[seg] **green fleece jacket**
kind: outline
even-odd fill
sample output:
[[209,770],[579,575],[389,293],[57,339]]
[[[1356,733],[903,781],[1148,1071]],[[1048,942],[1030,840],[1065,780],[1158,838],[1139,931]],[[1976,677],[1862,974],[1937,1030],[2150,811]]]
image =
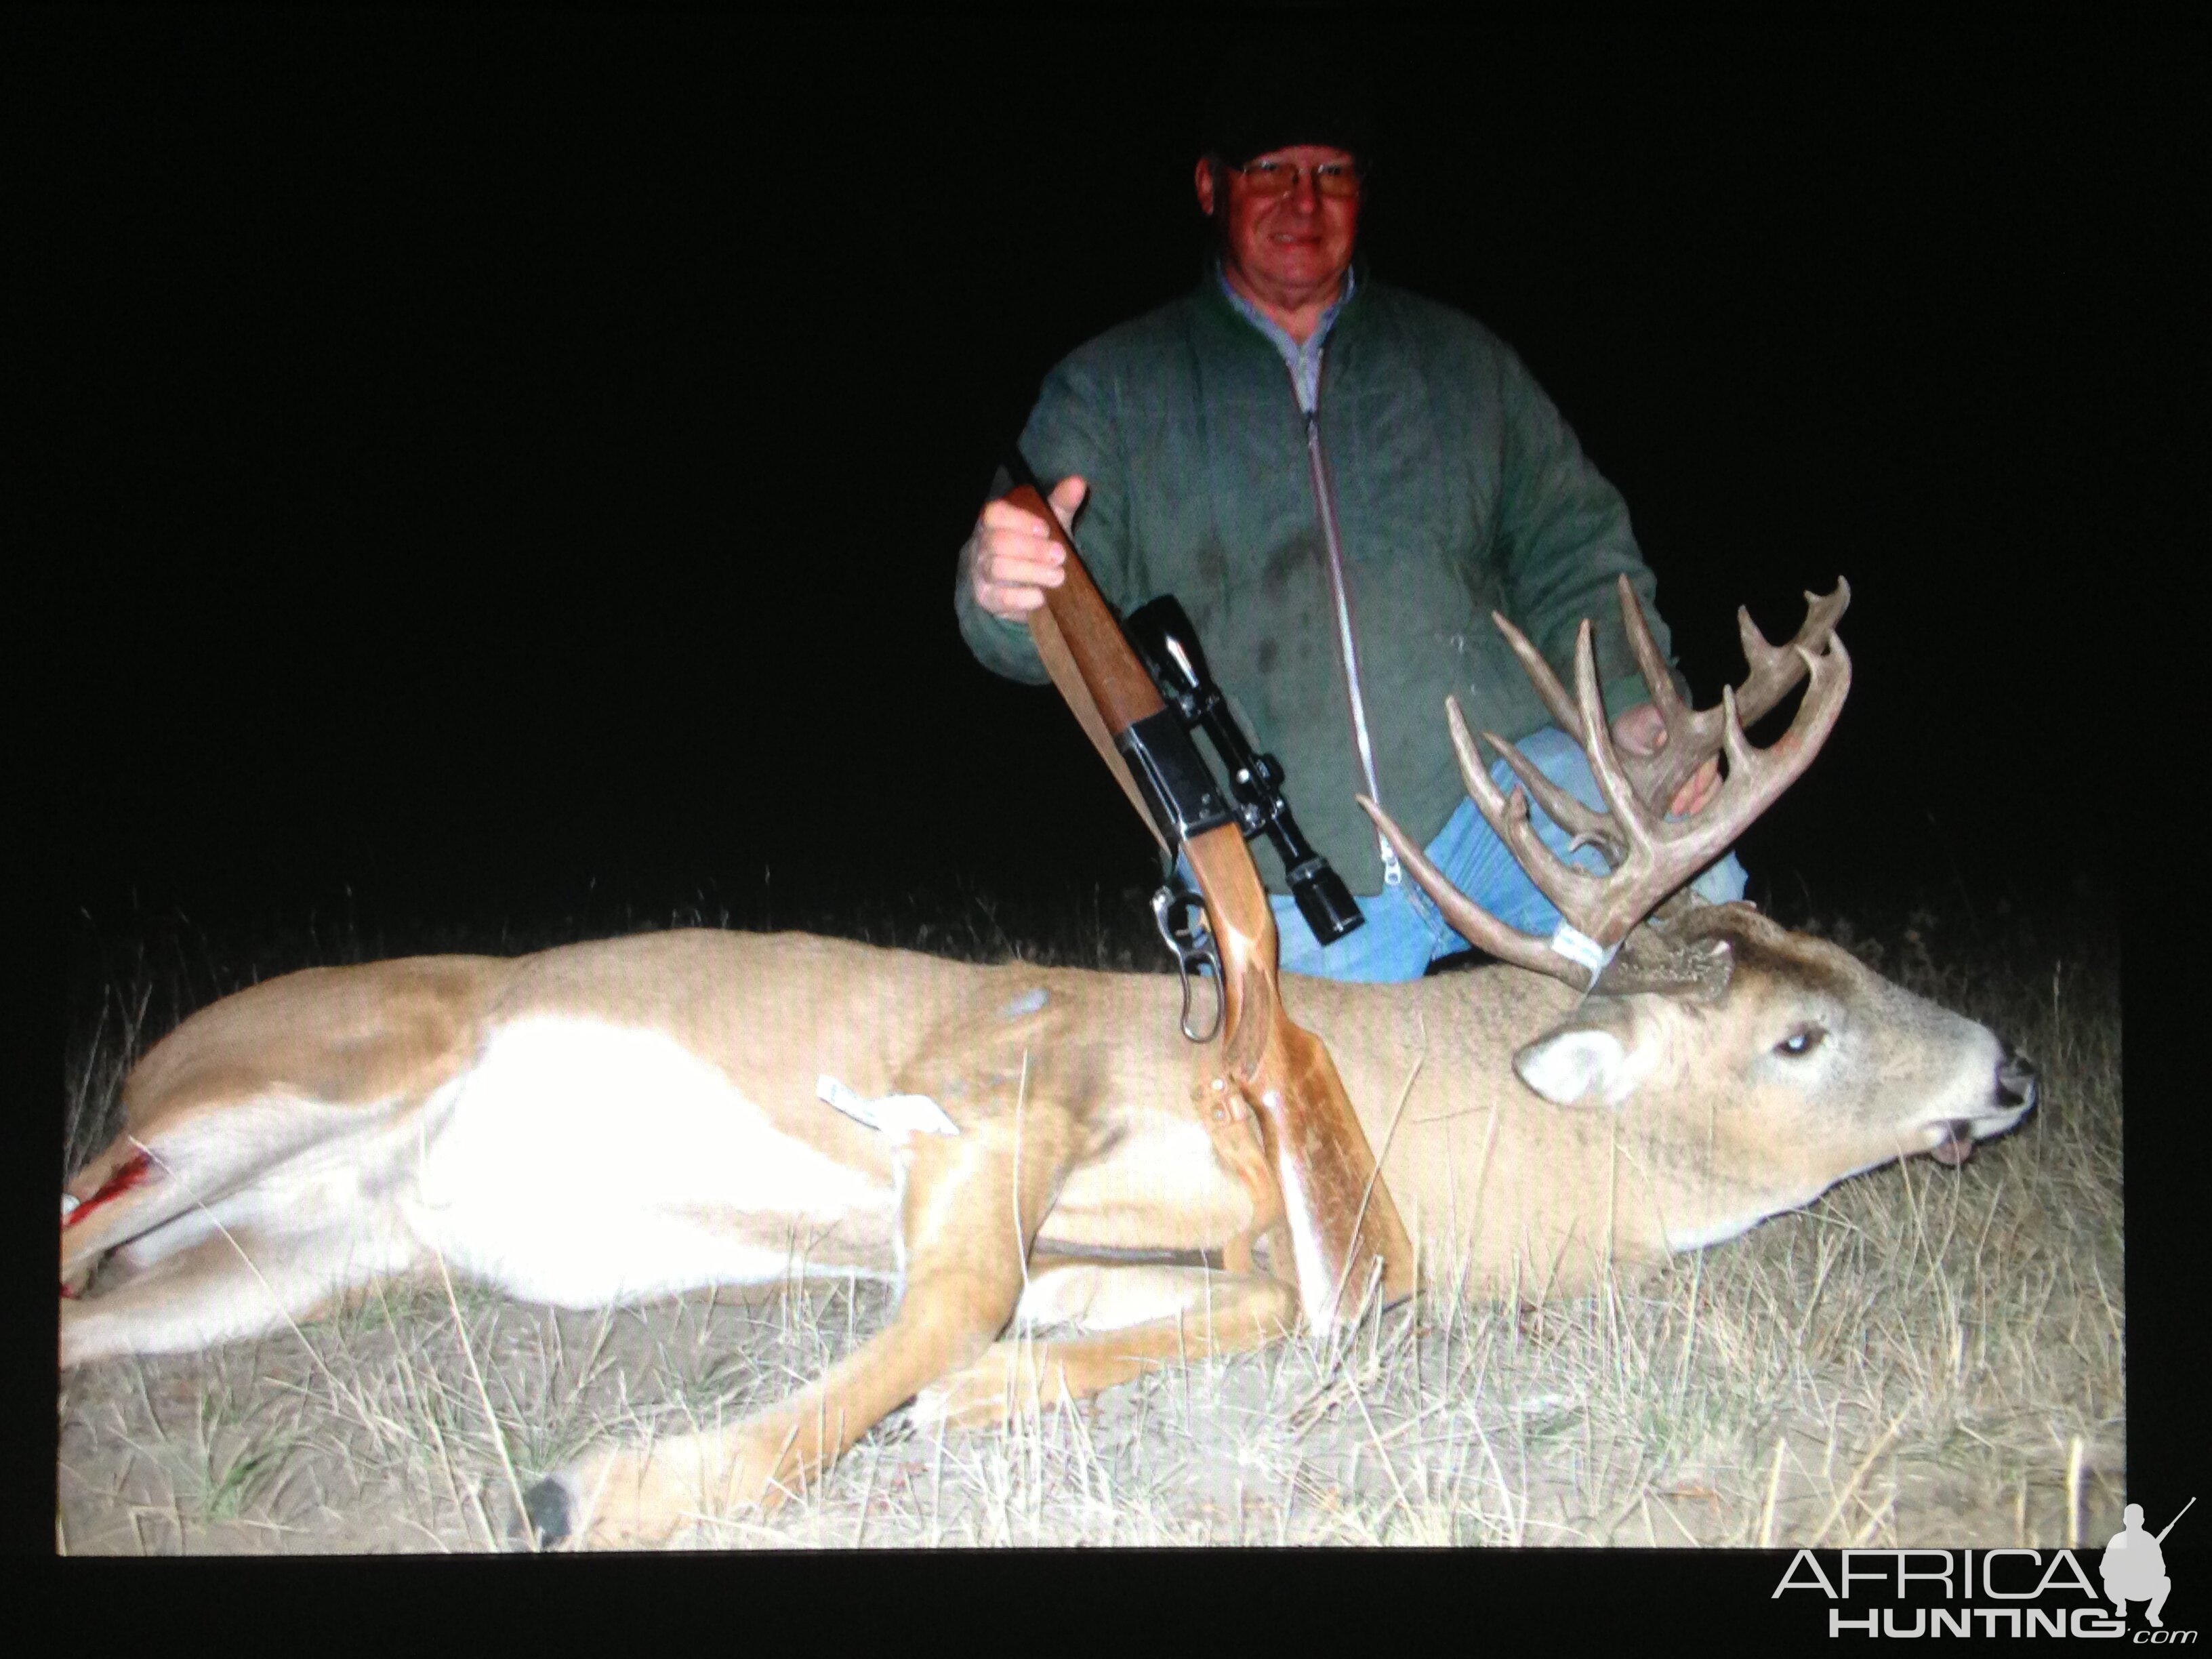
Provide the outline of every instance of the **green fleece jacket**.
[[[1464,797],[1444,724],[1443,698],[1455,693],[1474,729],[1518,738],[1550,721],[1489,615],[1501,611],[1527,633],[1571,688],[1577,623],[1591,617],[1609,714],[1648,699],[1620,624],[1614,578],[1627,573],[1650,616],[1655,581],[1638,554],[1623,500],[1586,458],[1565,422],[1510,348],[1469,316],[1364,276],[1339,313],[1323,348],[1316,417],[1336,516],[1381,804],[1420,843],[1431,839]],[[1091,485],[1073,537],[1100,589],[1123,612],[1160,593],[1174,593],[1189,614],[1218,679],[1256,746],[1279,757],[1301,826],[1358,894],[1379,893],[1384,878],[1375,833],[1352,798],[1364,789],[1302,412],[1290,369],[1274,345],[1234,309],[1210,273],[1195,292],[1086,343],[1050,372],[1020,441],[1024,457],[1047,483],[1079,473]],[[1027,628],[982,612],[962,580],[954,599],[963,635],[983,665],[1018,681],[1047,681]],[[1280,864],[1261,842],[1254,848],[1270,887],[1285,890]]]

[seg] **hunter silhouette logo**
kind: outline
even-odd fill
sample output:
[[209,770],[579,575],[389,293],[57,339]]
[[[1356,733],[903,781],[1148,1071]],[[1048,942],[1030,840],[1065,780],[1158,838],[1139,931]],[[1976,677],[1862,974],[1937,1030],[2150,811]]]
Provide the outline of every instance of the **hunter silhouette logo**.
[[2130,1503],[2124,1510],[2124,1530],[2113,1535],[2106,1546],[2100,1569],[2106,1591],[2118,1615],[2124,1620],[2129,1601],[2149,1601],[2145,1617],[2150,1627],[2164,1628],[2160,1614],[2172,1586],[2166,1571],[2160,1546],[2166,1535],[2194,1504],[2194,1496],[2155,1537],[2144,1531],[2142,1505]]

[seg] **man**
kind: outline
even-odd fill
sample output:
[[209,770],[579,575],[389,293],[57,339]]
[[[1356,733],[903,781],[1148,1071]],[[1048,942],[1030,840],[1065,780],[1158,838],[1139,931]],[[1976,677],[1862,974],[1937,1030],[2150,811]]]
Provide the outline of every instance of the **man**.
[[[1590,617],[1615,738],[1648,754],[1666,735],[1626,648],[1613,590],[1626,572],[1649,608],[1655,584],[1634,544],[1624,505],[1511,351],[1472,319],[1375,281],[1353,265],[1368,142],[1359,112],[1328,84],[1270,76],[1218,105],[1194,179],[1199,207],[1214,226],[1217,257],[1196,292],[1082,346],[1049,374],[1021,439],[1105,595],[1125,611],[1160,592],[1180,599],[1255,745],[1279,756],[1302,826],[1358,896],[1368,924],[1324,951],[1296,911],[1271,848],[1255,848],[1273,896],[1285,969],[1351,980],[1417,978],[1433,958],[1464,947],[1354,804],[1355,792],[1377,799],[1462,890],[1510,925],[1547,934],[1559,919],[1464,797],[1443,726],[1443,696],[1456,693],[1474,726],[1512,738],[1547,774],[1594,805],[1602,804],[1576,740],[1554,728],[1488,617],[1493,608],[1514,617],[1569,684],[1576,624]],[[994,500],[962,551],[955,603],[964,638],[986,667],[1030,683],[1047,679],[1024,621],[1064,576],[1041,520]],[[1740,897],[1744,873],[1731,855],[1698,883],[1707,898]],[[1684,787],[1673,810],[1694,811],[1718,785],[1711,763]],[[1567,837],[1536,811],[1548,844],[1563,851]]]
[[2142,1506],[2130,1503],[2124,1508],[2124,1531],[2112,1535],[2106,1546],[2100,1569],[2108,1595],[2118,1617],[2125,1619],[2129,1600],[2149,1601],[2145,1617],[2151,1627],[2164,1628],[2160,1615],[2172,1586],[2166,1573],[2160,1541],[2163,1534],[2154,1536],[2144,1530]]

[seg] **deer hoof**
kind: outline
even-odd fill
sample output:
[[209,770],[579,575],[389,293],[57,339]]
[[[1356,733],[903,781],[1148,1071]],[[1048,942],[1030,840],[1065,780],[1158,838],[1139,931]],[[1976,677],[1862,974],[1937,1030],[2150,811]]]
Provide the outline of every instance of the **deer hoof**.
[[574,1530],[576,1505],[573,1496],[558,1477],[548,1475],[533,1485],[525,1495],[525,1514],[514,1527],[513,1538],[518,1547],[529,1548],[533,1538],[538,1549],[553,1548],[568,1540]]
[[632,1550],[662,1547],[698,1510],[696,1471],[681,1456],[647,1459],[634,1452],[608,1449],[542,1479],[524,1495],[524,1522],[535,1534],[541,1549],[559,1546],[583,1551]]

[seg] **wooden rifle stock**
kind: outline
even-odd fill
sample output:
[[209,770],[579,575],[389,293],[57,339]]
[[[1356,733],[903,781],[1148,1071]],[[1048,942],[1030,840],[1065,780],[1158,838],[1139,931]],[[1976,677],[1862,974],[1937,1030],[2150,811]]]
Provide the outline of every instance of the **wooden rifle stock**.
[[[1378,1259],[1382,1305],[1400,1302],[1414,1289],[1413,1248],[1328,1052],[1320,1038],[1292,1022],[1281,1006],[1277,979],[1278,938],[1271,905],[1239,827],[1233,821],[1188,836],[1182,847],[1203,900],[1223,970],[1222,1058],[1225,1079],[1255,1110],[1281,1196],[1292,1253],[1296,1282],[1307,1326],[1325,1335],[1363,1305]],[[1031,617],[1031,630],[1056,684],[1156,837],[1166,842],[1114,740],[1132,726],[1163,712],[1164,701],[1038,487],[1023,482],[1005,499],[1042,517],[1064,552],[1066,579]]]

